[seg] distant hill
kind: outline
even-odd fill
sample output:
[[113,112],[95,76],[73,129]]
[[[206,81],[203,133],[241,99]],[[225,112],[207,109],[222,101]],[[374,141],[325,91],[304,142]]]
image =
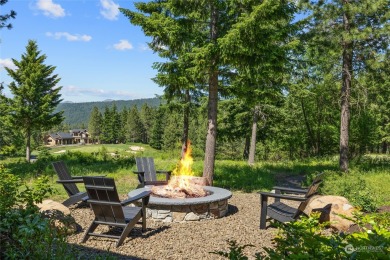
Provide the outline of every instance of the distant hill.
[[111,108],[115,102],[116,105],[119,112],[125,107],[129,109],[135,105],[140,109],[143,104],[146,103],[151,107],[155,107],[160,106],[161,100],[157,98],[150,98],[148,99],[126,100],[110,100],[98,102],[71,103],[67,102],[60,103],[57,108],[55,112],[62,111],[65,118],[63,122],[65,124],[69,124],[72,128],[80,127],[84,124],[85,127],[87,127],[91,111],[95,106],[103,113],[106,106]]

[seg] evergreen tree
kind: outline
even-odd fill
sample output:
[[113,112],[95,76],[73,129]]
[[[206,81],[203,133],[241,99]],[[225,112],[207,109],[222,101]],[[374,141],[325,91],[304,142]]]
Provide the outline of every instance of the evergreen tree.
[[119,132],[119,142],[124,143],[126,143],[127,138],[126,140],[127,124],[128,112],[127,107],[124,107],[120,113],[120,118],[121,124]]
[[13,63],[18,68],[15,71],[9,68],[5,68],[9,75],[14,80],[10,83],[9,87],[13,95],[11,102],[11,106],[12,122],[15,128],[22,128],[26,141],[26,160],[30,162],[31,148],[31,135],[36,131],[48,130],[52,127],[61,123],[63,119],[62,112],[54,113],[55,108],[61,101],[59,92],[62,87],[56,87],[60,79],[57,75],[52,75],[56,67],[43,64],[47,55],[41,55],[36,42],[30,40],[26,48],[26,53],[23,54],[20,61],[13,59]]
[[111,113],[112,117],[112,142],[114,143],[118,143],[120,138],[120,132],[122,124],[120,115],[118,112],[116,104],[114,102]]
[[[173,0],[157,1],[142,2],[136,3],[137,12],[125,9],[120,10],[129,18],[131,23],[141,26],[146,35],[154,37],[151,45],[164,47],[179,57],[178,60],[183,60],[191,61],[191,66],[186,69],[186,73],[191,73],[191,79],[195,80],[195,85],[200,91],[204,91],[205,84],[208,94],[208,110],[207,115],[208,119],[203,176],[207,178],[210,185],[212,185],[214,172],[217,130],[217,111],[219,92],[225,83],[224,78],[228,77],[230,69],[224,58],[225,49],[220,47],[220,41],[231,30],[236,30],[233,26],[253,6],[261,4],[257,1],[237,2],[238,1],[202,0],[179,1]],[[185,51],[177,51],[179,44],[190,47]],[[245,30],[258,30],[255,26]],[[179,76],[185,71],[181,70]],[[190,58],[184,59],[183,55]]]
[[167,114],[163,130],[163,146],[162,148],[167,151],[171,150],[175,150],[181,147],[181,129],[180,118],[180,114],[174,111],[171,111]]
[[139,113],[137,106],[133,106],[129,112],[128,114],[127,125],[127,139],[131,142],[141,142],[142,140],[142,135],[144,131],[144,127],[140,118]]
[[140,114],[140,118],[142,122],[143,126],[142,141],[144,143],[149,143],[150,139],[152,125],[153,119],[153,109],[150,107],[145,103],[144,103],[141,108]]
[[164,122],[164,110],[161,105],[160,108],[159,106],[154,114],[153,123],[151,127],[151,132],[150,139],[149,143],[151,147],[158,150],[162,149],[163,144],[163,140]]
[[88,131],[90,135],[90,138],[92,138],[93,142],[99,142],[102,130],[102,126],[103,120],[102,115],[99,110],[95,105],[91,113],[88,125]]
[[[0,29],[5,28],[11,29],[12,28],[12,24],[10,23],[7,24],[7,21],[15,18],[17,13],[15,11],[11,10],[10,13],[2,15],[0,15]],[[8,0],[0,0],[0,7],[8,2]]]
[[339,80],[341,89],[340,100],[341,107],[340,126],[340,156],[339,165],[341,170],[345,172],[348,171],[349,158],[349,140],[351,104],[357,89],[361,73],[366,70],[368,64],[377,62],[378,54],[383,52],[388,49],[390,31],[388,27],[388,19],[390,12],[388,0],[379,0],[374,2],[367,0],[356,1],[350,0],[318,1],[310,2],[306,1],[301,1],[306,8],[310,11],[307,19],[309,23],[306,31],[309,38],[308,44],[317,48],[311,48],[314,52],[316,60],[324,60],[328,62],[328,68],[333,69],[334,65],[340,68],[339,73],[333,77]]
[[110,109],[107,105],[104,110],[103,116],[103,120],[101,137],[101,141],[104,143],[112,143],[112,133],[113,125],[112,114]]

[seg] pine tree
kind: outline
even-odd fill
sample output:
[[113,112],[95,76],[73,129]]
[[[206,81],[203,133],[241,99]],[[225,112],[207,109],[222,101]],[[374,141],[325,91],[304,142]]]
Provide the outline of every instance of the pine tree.
[[57,86],[59,80],[58,75],[52,75],[56,67],[44,64],[47,55],[41,55],[36,42],[30,40],[26,48],[26,53],[21,56],[21,60],[12,59],[14,64],[17,68],[16,70],[5,68],[9,75],[14,80],[10,83],[9,87],[13,96],[11,103],[11,112],[13,119],[13,127],[22,129],[26,140],[26,160],[30,162],[31,148],[31,137],[34,131],[48,130],[55,125],[60,125],[63,119],[62,112],[54,113],[54,110],[61,101],[59,92],[62,88]]
[[128,114],[127,125],[127,139],[131,142],[141,142],[142,140],[142,135],[144,131],[144,127],[140,118],[137,106],[133,106],[129,112]]
[[390,31],[388,27],[388,19],[390,12],[388,0],[380,0],[373,2],[369,0],[363,0],[359,1],[347,0],[335,1],[317,1],[311,2],[305,1],[301,1],[305,7],[309,10],[308,25],[306,32],[309,39],[308,44],[317,48],[311,48],[315,53],[316,60],[324,60],[328,62],[329,71],[336,66],[340,67],[338,75],[334,75],[334,80],[339,80],[341,89],[340,98],[341,111],[340,116],[340,155],[339,164],[340,170],[347,172],[349,165],[349,139],[351,107],[353,100],[357,84],[360,78],[359,75],[366,70],[369,63],[376,63],[380,53],[382,53],[389,48],[390,37]]
[[91,113],[88,125],[88,131],[94,143],[95,141],[99,142],[102,130],[102,126],[103,120],[102,115],[99,110],[95,105]]
[[153,119],[153,109],[146,104],[148,103],[144,103],[141,108],[140,114],[140,118],[142,122],[143,126],[142,141],[144,143],[149,143],[150,139],[152,125]]
[[159,150],[161,150],[163,145],[163,141],[164,121],[164,110],[160,105],[160,108],[159,106],[154,114],[153,123],[151,127],[150,143],[149,141],[149,143],[152,148]]
[[106,105],[104,111],[103,116],[103,120],[101,137],[101,141],[104,143],[111,143],[112,141],[112,129],[113,123],[111,111],[109,107],[107,106]]
[[127,139],[126,137],[127,129],[127,124],[128,112],[127,107],[124,107],[120,113],[120,118],[121,124],[119,132],[119,142],[124,143],[126,143]]
[[[5,28],[12,29],[12,24],[10,23],[7,24],[7,21],[11,19],[15,19],[15,18],[17,14],[14,10],[11,10],[10,13],[2,15],[0,15],[0,29]],[[7,0],[0,0],[0,6],[5,4],[9,1]]]

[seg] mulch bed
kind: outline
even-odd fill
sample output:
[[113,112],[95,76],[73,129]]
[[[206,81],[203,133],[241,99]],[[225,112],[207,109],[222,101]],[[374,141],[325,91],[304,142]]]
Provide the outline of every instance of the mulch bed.
[[[71,213],[80,227],[77,233],[68,237],[68,242],[75,245],[80,251],[84,258],[88,258],[92,259],[109,251],[112,255],[122,259],[224,259],[216,254],[209,253],[215,251],[228,251],[228,240],[234,240],[240,245],[250,244],[254,247],[246,247],[244,250],[245,255],[254,260],[256,252],[264,252],[263,247],[272,247],[272,238],[276,235],[277,229],[271,227],[266,230],[259,230],[260,208],[260,201],[259,194],[255,193],[245,193],[235,192],[229,202],[229,213],[224,217],[219,219],[199,221],[183,223],[164,223],[151,220],[147,220],[147,231],[141,234],[141,229],[137,227],[131,231],[130,235],[119,248],[115,247],[115,239],[102,238],[98,237],[90,237],[86,243],[82,244],[80,243],[86,230],[92,221],[94,215],[89,207],[81,204],[71,207]],[[102,227],[101,231],[108,231],[108,228]]]

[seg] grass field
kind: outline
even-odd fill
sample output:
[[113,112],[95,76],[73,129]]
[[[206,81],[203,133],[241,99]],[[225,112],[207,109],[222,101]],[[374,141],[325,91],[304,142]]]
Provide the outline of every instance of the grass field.
[[[271,190],[274,185],[286,177],[299,175],[306,176],[312,176],[320,172],[326,172],[326,178],[322,190],[324,194],[342,195],[359,203],[368,203],[372,202],[378,205],[390,205],[390,159],[381,159],[380,163],[367,162],[367,161],[351,164],[350,174],[343,174],[338,171],[338,164],[337,157],[331,158],[310,159],[302,161],[293,161],[259,162],[251,167],[244,161],[222,160],[217,160],[215,164],[214,185],[232,190],[237,190],[245,192],[255,192],[267,190]],[[27,183],[31,183],[36,177],[38,172],[49,175],[53,186],[56,187],[56,193],[51,197],[55,200],[62,200],[68,196],[62,186],[56,183],[57,177],[50,164],[51,161],[60,160],[65,161],[72,175],[106,175],[115,179],[120,193],[125,195],[139,184],[136,175],[132,173],[135,169],[134,156],[147,156],[154,157],[157,169],[173,170],[179,161],[180,157],[180,151],[161,152],[143,144],[109,144],[105,145],[95,145],[63,146],[50,148],[45,160],[40,163],[41,155],[38,156],[38,163],[26,164],[22,158],[0,159],[0,164],[4,164],[12,173],[24,179]],[[203,158],[194,158],[193,170],[197,176],[201,176],[203,169]],[[83,185],[79,185],[80,190],[84,189]]]

